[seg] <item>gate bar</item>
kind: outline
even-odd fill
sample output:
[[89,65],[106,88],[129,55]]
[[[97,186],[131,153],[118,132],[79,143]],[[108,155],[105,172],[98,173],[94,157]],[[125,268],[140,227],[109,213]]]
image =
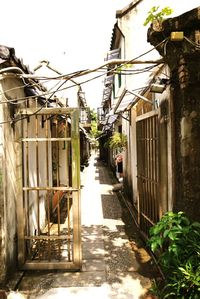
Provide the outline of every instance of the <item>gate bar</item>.
[[69,187],[64,187],[65,186],[61,187],[23,187],[22,190],[25,191],[30,190],[34,191],[38,190],[39,191],[44,190],[53,191],[51,190],[60,191],[68,191],[70,192],[75,191],[79,191],[79,189],[77,189]]

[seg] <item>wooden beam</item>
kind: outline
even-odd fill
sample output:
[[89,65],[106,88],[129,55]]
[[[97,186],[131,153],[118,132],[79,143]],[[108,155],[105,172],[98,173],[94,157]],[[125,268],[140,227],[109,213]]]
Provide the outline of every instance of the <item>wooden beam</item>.
[[63,115],[66,114],[70,114],[74,112],[76,110],[78,110],[78,108],[67,108],[63,107],[59,108],[54,107],[56,108],[51,107],[53,108],[42,108],[41,110],[34,108],[19,109],[18,115],[31,115],[38,114],[36,115],[43,114],[52,115],[59,114]]

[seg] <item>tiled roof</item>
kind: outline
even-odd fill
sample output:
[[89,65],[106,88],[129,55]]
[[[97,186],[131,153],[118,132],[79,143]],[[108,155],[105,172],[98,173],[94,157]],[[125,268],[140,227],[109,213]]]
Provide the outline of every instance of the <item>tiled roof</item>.
[[[15,54],[15,49],[13,48],[2,45],[0,45],[0,65],[3,64],[4,64],[5,67],[18,67],[26,74],[32,74],[34,73],[30,71],[29,66],[28,66],[24,64],[22,59],[17,57]],[[46,91],[46,89],[43,85],[39,83],[39,81],[35,79],[31,79],[31,80],[36,82],[40,90],[45,91]],[[26,79],[27,81],[29,80],[27,79]]]

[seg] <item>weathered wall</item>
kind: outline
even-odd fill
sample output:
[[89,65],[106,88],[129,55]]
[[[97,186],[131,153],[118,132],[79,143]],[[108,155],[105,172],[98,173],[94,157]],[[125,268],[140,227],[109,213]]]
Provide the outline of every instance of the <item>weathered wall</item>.
[[[3,179],[3,156],[2,137],[2,125],[0,128],[0,262],[1,266],[0,277],[0,286],[5,279],[5,241],[3,235],[4,237],[4,224],[3,226],[4,220],[4,202]],[[1,116],[1,112],[0,114]]]
[[[200,65],[200,55],[195,58],[190,55],[189,60],[186,62],[187,68],[191,68],[188,73],[188,78],[185,86],[183,89],[180,85],[174,88],[173,96],[174,102],[174,111],[176,116],[175,123],[175,134],[176,138],[175,141],[176,163],[176,199],[174,205],[174,210],[184,210],[193,220],[200,220],[200,145],[200,79],[195,75],[199,73]],[[180,59],[180,65],[183,61],[183,58]],[[196,61],[193,65],[192,60]]]
[[169,40],[165,46],[158,48],[158,50],[169,66],[171,71],[171,77],[172,97],[175,123],[174,123],[175,179],[175,191],[173,209],[185,211],[192,220],[200,220],[200,129],[200,50],[199,46],[200,36],[200,7],[180,16],[163,22],[163,28],[161,32],[155,32],[152,27],[148,31],[148,39],[152,45],[156,46],[163,37],[169,37],[171,32],[176,31],[184,31],[184,40],[176,42]]
[[[0,282],[2,285],[5,281],[7,276],[12,273],[16,266],[17,243],[16,226],[16,200],[17,202],[16,193],[16,158],[15,137],[15,127],[8,121],[13,117],[11,104],[6,103],[0,105],[0,121],[1,123],[5,121],[5,123],[1,125],[2,130],[1,131],[0,138],[1,150],[0,154],[1,158],[1,164],[0,171],[1,175],[0,194],[0,217],[1,221],[0,234],[0,261],[1,265],[0,278]],[[16,91],[11,90],[13,87],[20,86],[20,81],[15,79],[10,78],[6,79],[1,78],[0,85],[0,101],[4,102],[8,100],[13,96],[13,92],[15,92],[15,99],[25,96],[21,88],[14,90]],[[3,92],[6,92],[4,97]]]

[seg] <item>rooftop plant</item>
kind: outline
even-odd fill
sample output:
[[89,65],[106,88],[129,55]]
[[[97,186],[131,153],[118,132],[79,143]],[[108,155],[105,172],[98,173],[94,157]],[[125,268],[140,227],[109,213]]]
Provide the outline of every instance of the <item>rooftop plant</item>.
[[173,10],[169,7],[167,6],[161,9],[160,10],[160,6],[153,6],[149,12],[148,11],[148,15],[146,19],[145,20],[143,25],[145,26],[150,23],[153,23],[155,21],[159,22],[159,23],[163,21],[165,17],[170,15],[171,13],[172,15]]

